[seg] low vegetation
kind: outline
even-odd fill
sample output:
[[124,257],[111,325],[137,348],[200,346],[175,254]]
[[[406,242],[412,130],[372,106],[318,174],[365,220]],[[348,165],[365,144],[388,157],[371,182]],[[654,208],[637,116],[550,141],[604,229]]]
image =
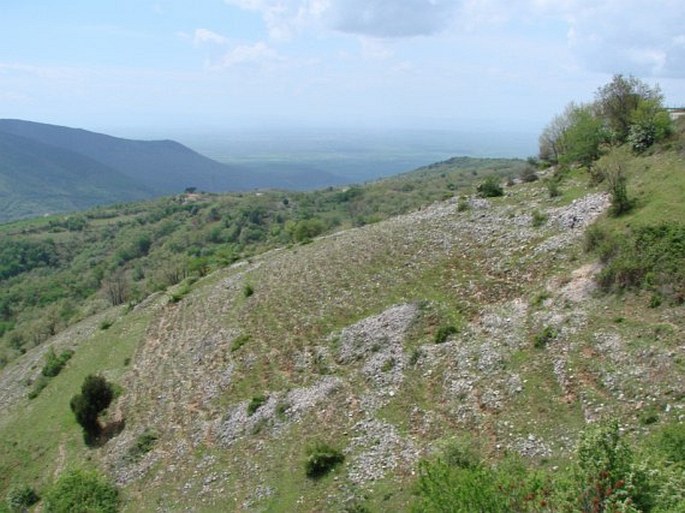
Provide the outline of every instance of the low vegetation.
[[44,508],[45,513],[116,513],[119,509],[120,498],[118,489],[103,476],[94,471],[75,469],[66,472],[60,476],[54,484],[48,490],[43,500]]
[[344,461],[344,456],[342,452],[329,444],[328,443],[319,441],[307,449],[307,457],[305,463],[305,472],[307,477],[311,479],[318,479],[324,476],[330,472]]
[[468,513],[483,511],[495,513],[618,512],[642,513],[649,512],[672,513],[683,511],[685,507],[685,476],[682,471],[684,461],[680,450],[685,439],[685,429],[682,424],[671,425],[656,435],[651,448],[642,447],[637,450],[629,446],[620,433],[617,422],[610,421],[588,427],[581,437],[573,459],[568,467],[557,473],[544,472],[511,455],[492,461],[478,455],[458,453],[460,457],[456,458],[447,450],[441,457],[422,462],[416,486],[417,498],[413,506],[413,511],[425,513]]

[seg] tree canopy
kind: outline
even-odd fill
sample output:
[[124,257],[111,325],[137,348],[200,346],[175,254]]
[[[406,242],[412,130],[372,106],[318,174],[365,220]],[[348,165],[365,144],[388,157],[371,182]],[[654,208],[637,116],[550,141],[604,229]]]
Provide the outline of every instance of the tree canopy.
[[596,90],[594,103],[579,105],[571,102],[560,115],[556,115],[544,129],[539,139],[539,155],[541,159],[554,164],[558,163],[566,165],[577,164],[588,167],[601,156],[603,145],[618,145],[629,143],[634,151],[643,151],[655,143],[668,137],[672,131],[670,118],[663,106],[663,98],[658,85],[652,87],[637,78],[618,74],[613,77],[612,81]]

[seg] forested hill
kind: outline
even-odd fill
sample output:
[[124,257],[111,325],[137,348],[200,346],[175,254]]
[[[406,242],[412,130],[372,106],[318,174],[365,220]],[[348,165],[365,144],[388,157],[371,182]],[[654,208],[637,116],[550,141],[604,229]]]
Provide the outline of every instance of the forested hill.
[[20,120],[0,120],[0,132],[13,134],[89,157],[136,180],[156,193],[168,193],[179,192],[179,185],[194,186],[213,190],[242,188],[254,186],[234,169],[205,157],[174,141],[144,141],[125,139],[79,129]]
[[259,188],[300,188],[304,182],[309,186],[321,186],[320,179],[327,180],[326,185],[341,182],[334,176],[321,176],[318,183],[305,171],[294,170],[286,176],[248,170],[214,161],[177,142],[169,140],[147,141],[125,139],[79,129],[20,120],[0,119],[0,187],[4,208],[0,209],[0,222],[24,217],[82,209],[98,204],[133,200],[182,192],[187,186],[210,192],[237,191]]
[[0,131],[0,221],[53,212],[80,210],[104,203],[126,201],[151,197],[152,191],[135,180],[104,164],[86,156],[67,149],[54,147],[32,139]]

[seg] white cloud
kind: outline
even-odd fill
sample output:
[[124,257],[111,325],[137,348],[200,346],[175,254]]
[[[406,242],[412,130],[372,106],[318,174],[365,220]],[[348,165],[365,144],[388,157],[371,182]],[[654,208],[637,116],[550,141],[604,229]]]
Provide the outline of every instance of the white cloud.
[[199,46],[205,43],[211,43],[221,45],[228,43],[228,39],[225,37],[210,30],[201,28],[195,30],[193,38],[193,42],[195,46]]
[[342,32],[375,37],[407,37],[436,34],[442,31],[449,25],[457,4],[454,0],[404,0],[400,2],[395,0],[338,0],[330,2],[327,12],[327,20],[332,28]]
[[[591,71],[605,73],[629,73],[644,77],[685,77],[685,2],[679,0],[561,0],[464,0],[225,0],[226,4],[260,13],[272,41],[289,40],[307,31],[334,32],[381,40],[446,34],[456,38],[466,33],[483,35],[506,42],[511,35],[521,38],[536,37],[535,44],[546,41],[557,43],[565,41],[570,54],[574,56],[581,67]],[[382,56],[382,50],[363,42],[363,52],[366,57]]]
[[256,11],[261,14],[267,28],[270,38],[274,40],[289,40],[296,34],[306,28],[317,25],[329,6],[332,0],[224,0],[227,4],[246,10]]
[[362,57],[369,60],[386,60],[390,58],[394,55],[394,52],[390,49],[385,41],[374,38],[364,37],[360,37],[361,50],[362,52]]
[[252,45],[241,45],[237,46],[223,56],[220,61],[220,67],[230,67],[238,65],[253,64],[261,64],[271,62],[279,61],[283,60],[274,49],[270,47],[264,42],[258,42]]
[[288,39],[304,29],[313,27],[330,29],[344,33],[382,38],[406,37],[435,34],[446,28],[459,2],[454,0],[224,0],[227,4],[261,13],[271,38],[278,40]]
[[682,1],[666,0],[654,0],[647,2],[640,0],[605,0],[598,2],[587,0],[566,0],[560,3],[549,0],[534,0],[533,5],[537,12],[551,14],[567,21],[569,26],[568,42],[572,50],[589,70],[607,73],[630,73],[640,76],[671,77],[685,77],[685,45],[679,45],[678,41],[685,36],[685,5]]

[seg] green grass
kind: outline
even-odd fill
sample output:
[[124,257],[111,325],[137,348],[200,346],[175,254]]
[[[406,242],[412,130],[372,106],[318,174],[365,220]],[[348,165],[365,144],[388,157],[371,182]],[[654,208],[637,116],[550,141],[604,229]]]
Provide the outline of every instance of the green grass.
[[148,319],[147,315],[129,314],[125,329],[122,322],[106,331],[96,331],[88,341],[81,340],[69,363],[41,394],[30,402],[26,400],[4,414],[4,419],[0,427],[0,475],[12,477],[9,481],[4,480],[0,495],[6,493],[6,487],[14,483],[36,483],[39,489],[44,488],[52,479],[57,464],[67,465],[82,464],[89,458],[89,450],[85,447],[80,429],[69,407],[69,399],[78,392],[86,375],[104,372],[115,384],[126,368],[122,364],[124,359],[131,356],[142,338]]

